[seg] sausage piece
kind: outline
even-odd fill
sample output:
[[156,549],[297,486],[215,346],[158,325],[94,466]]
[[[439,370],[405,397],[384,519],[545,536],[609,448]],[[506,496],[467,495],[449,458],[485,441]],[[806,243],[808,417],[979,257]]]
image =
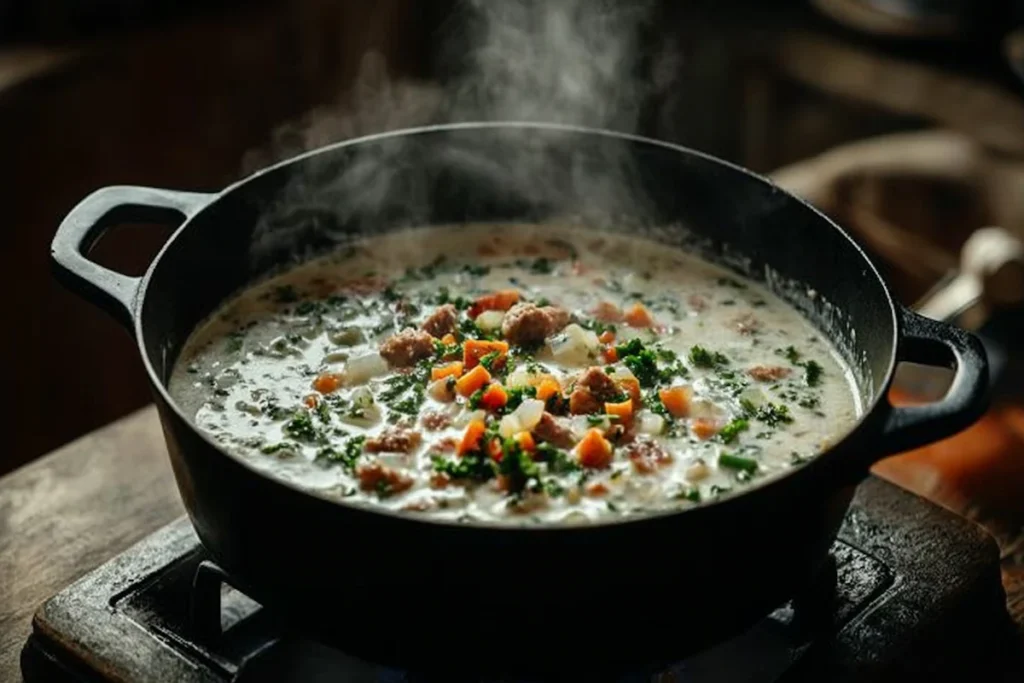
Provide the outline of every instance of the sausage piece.
[[415,483],[410,476],[375,461],[360,464],[357,468],[356,473],[362,490],[369,491],[378,491],[384,494],[397,493],[408,489]]
[[456,308],[451,304],[444,304],[434,311],[424,322],[421,326],[422,330],[434,337],[440,339],[445,335],[456,331],[458,323],[458,316]]
[[380,354],[392,367],[410,367],[420,360],[430,357],[434,352],[433,337],[427,332],[410,328],[390,337],[381,345]]
[[509,342],[518,345],[540,344],[547,337],[562,329],[568,324],[569,316],[568,312],[556,306],[539,307],[531,303],[518,303],[507,311],[502,323],[502,333]]
[[585,371],[576,382],[569,401],[570,412],[574,414],[588,414],[598,412],[602,409],[604,403],[617,401],[621,399],[622,393],[616,383],[600,367],[591,367]]
[[364,447],[365,451],[371,453],[389,452],[394,453],[409,453],[419,446],[422,440],[420,433],[415,431],[398,427],[393,427],[385,430],[381,433],[366,440]]
[[533,429],[534,436],[541,440],[559,448],[570,448],[574,443],[572,431],[558,422],[551,413],[545,411],[542,415],[540,420]]
[[782,366],[767,366],[759,365],[748,369],[747,374],[757,381],[766,382],[779,380],[791,375],[792,369]]

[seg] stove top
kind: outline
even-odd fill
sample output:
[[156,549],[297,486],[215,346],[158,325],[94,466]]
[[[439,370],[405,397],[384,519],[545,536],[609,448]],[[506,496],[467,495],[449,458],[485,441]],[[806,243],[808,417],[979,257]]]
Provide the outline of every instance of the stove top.
[[[671,667],[612,676],[620,681],[883,681],[928,675],[932,681],[977,673],[979,662],[995,663],[1015,652],[1013,629],[1006,612],[995,543],[976,526],[881,480],[872,478],[861,484],[831,555],[833,561],[817,583],[746,632]],[[182,683],[228,681],[384,681],[477,680],[469,673],[434,675],[367,661],[306,639],[273,620],[256,602],[232,588],[198,541],[187,519],[182,517],[50,598],[35,615],[33,632],[21,655],[26,682],[61,680],[178,681]],[[772,558],[751,558],[754,565]]]

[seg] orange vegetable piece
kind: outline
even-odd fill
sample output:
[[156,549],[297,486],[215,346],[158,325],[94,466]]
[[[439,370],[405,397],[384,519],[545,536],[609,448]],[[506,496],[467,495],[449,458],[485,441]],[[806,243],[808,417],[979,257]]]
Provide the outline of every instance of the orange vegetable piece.
[[620,308],[613,303],[605,301],[600,301],[592,312],[596,319],[602,322],[611,323],[620,322],[623,318],[623,314]]
[[462,375],[464,364],[460,361],[454,361],[443,365],[436,366],[431,369],[431,379],[434,380],[444,379],[450,376],[458,377]]
[[615,333],[610,330],[606,330],[598,336],[598,340],[602,343],[609,344],[615,340]]
[[457,448],[457,454],[461,456],[480,449],[481,443],[486,430],[485,424],[483,420],[473,420],[468,424],[463,436]]
[[492,383],[485,389],[480,402],[481,407],[489,411],[495,411],[505,406],[509,397],[500,383]]
[[622,424],[628,423],[633,418],[633,403],[631,399],[618,403],[611,403],[607,402],[604,404],[606,414],[613,416],[617,416]]
[[520,298],[519,292],[515,290],[503,290],[480,297],[474,301],[468,310],[469,317],[474,319],[481,313],[488,310],[493,310],[506,311],[519,302]]
[[618,381],[619,386],[629,395],[633,402],[635,407],[642,405],[642,397],[639,382],[636,378],[628,377]]
[[551,378],[544,378],[536,388],[536,399],[546,402],[550,398],[560,393],[561,392],[561,388],[558,382]]
[[323,373],[313,380],[313,388],[322,394],[328,394],[334,392],[341,386],[342,380],[341,375],[334,373]]
[[596,428],[590,428],[576,447],[576,453],[579,461],[584,467],[599,468],[606,468],[612,461],[612,445],[604,437],[600,430]]
[[717,424],[714,420],[703,418],[694,419],[691,429],[696,436],[703,440],[709,439],[720,431]]
[[633,327],[650,327],[654,324],[654,320],[647,308],[641,302],[636,302],[625,314],[625,320],[627,324]]
[[536,450],[536,444],[534,439],[529,431],[525,431],[515,434],[514,439],[524,451],[532,453]]
[[463,346],[463,361],[465,369],[469,370],[478,365],[481,358],[493,352],[498,352],[499,357],[492,367],[500,367],[504,362],[508,352],[509,346],[507,342],[501,341],[475,340],[467,339]]
[[673,386],[675,387],[659,389],[659,397],[664,406],[673,417],[679,418],[687,416],[689,412],[690,404],[691,391],[688,387],[680,386]]
[[617,349],[613,346],[607,346],[601,350],[602,358],[608,363],[613,363],[618,361]]
[[317,395],[311,394],[304,397],[303,402],[307,407],[311,409],[316,408],[319,401]]
[[456,382],[456,391],[464,397],[468,397],[489,383],[491,379],[490,373],[482,365],[478,365],[459,378]]
[[456,343],[456,339],[452,333],[447,333],[440,340],[443,344],[448,345],[452,345]]
[[502,460],[504,453],[500,439],[495,438],[490,440],[487,450],[490,458],[498,462]]

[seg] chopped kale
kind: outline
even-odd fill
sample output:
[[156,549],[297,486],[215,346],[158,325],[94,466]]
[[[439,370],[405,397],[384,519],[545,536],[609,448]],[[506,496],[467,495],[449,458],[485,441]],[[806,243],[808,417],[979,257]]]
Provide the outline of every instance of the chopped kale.
[[757,470],[758,466],[758,462],[753,459],[733,454],[726,453],[722,453],[718,459],[719,466],[725,468],[745,472],[753,472]]
[[325,401],[319,401],[316,406],[315,410],[320,421],[326,424],[331,422],[331,413],[329,404]]
[[809,410],[813,410],[817,408],[820,404],[820,399],[817,397],[808,395],[798,400],[798,406]]
[[729,360],[725,355],[719,352],[712,352],[698,345],[696,345],[691,348],[689,355],[689,360],[694,366],[704,368],[713,368],[728,364]]
[[537,445],[534,455],[536,459],[547,463],[548,471],[554,474],[567,474],[579,471],[582,469],[581,465],[567,452],[547,443],[541,443]]
[[316,459],[328,461],[327,462],[340,464],[346,470],[350,472],[354,470],[357,462],[363,451],[363,445],[367,437],[360,435],[349,438],[340,449],[330,446],[322,448],[317,452]]
[[468,407],[473,410],[477,409],[480,405],[484,394],[485,388],[480,388],[473,393],[468,399]]
[[276,444],[261,446],[260,451],[265,454],[278,454],[282,455],[293,454],[299,449],[298,445],[287,441],[283,441]]
[[463,350],[462,344],[456,343],[450,344],[446,344],[436,339],[433,342],[435,353],[435,357],[440,360],[441,359],[453,357],[461,357]]
[[724,426],[720,431],[718,435],[722,442],[728,444],[736,440],[741,432],[746,431],[749,427],[748,420],[743,418],[736,418]]
[[509,491],[515,494],[521,493],[532,482],[531,488],[540,488],[540,469],[529,453],[522,449],[514,439],[506,438],[502,445],[503,456],[499,464],[499,472],[506,477]]
[[433,466],[435,471],[442,473],[455,480],[466,480],[487,481],[495,476],[495,464],[489,457],[480,453],[469,453],[458,459],[448,459],[438,456],[433,459]]
[[506,389],[507,399],[504,408],[504,412],[510,412],[514,410],[521,404],[525,398],[536,398],[536,387],[532,386],[522,386],[520,387],[514,387]]
[[799,363],[802,354],[793,346],[791,345],[783,349],[776,349],[775,353],[778,355],[783,356],[791,363],[795,365]]
[[494,371],[493,364],[501,355],[497,350],[484,355],[479,360],[479,364],[483,366],[483,367],[490,372]]
[[326,311],[326,306],[323,302],[306,300],[300,303],[295,310],[296,314],[302,316],[322,316]]
[[284,426],[284,431],[297,440],[307,442],[315,442],[321,440],[323,437],[313,424],[311,411],[305,410],[298,410],[293,416]]
[[793,421],[792,417],[787,406],[768,402],[758,407],[754,405],[751,401],[744,399],[741,404],[745,414],[772,427],[782,424],[787,424]]
[[687,487],[681,489],[673,495],[673,498],[680,500],[688,500],[692,502],[701,502],[701,495],[699,489],[696,487]]
[[384,402],[393,412],[413,416],[417,415],[425,399],[425,390],[430,371],[430,361],[422,361],[414,371],[404,374],[398,374],[387,378],[384,383],[386,387],[379,395],[380,400]]
[[814,360],[808,360],[804,366],[806,383],[810,386],[817,386],[820,382],[821,375],[823,374],[823,367]]

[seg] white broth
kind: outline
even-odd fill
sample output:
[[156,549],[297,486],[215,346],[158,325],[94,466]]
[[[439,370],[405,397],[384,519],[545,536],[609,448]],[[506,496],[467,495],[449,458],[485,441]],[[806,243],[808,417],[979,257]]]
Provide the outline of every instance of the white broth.
[[499,224],[429,228],[374,237],[256,284],[228,301],[190,336],[168,384],[173,397],[199,428],[226,449],[268,475],[348,502],[438,518],[523,523],[586,522],[694,505],[776,476],[815,457],[854,426],[861,409],[851,374],[828,339],[791,306],[760,285],[679,250],[652,241],[564,227]]

